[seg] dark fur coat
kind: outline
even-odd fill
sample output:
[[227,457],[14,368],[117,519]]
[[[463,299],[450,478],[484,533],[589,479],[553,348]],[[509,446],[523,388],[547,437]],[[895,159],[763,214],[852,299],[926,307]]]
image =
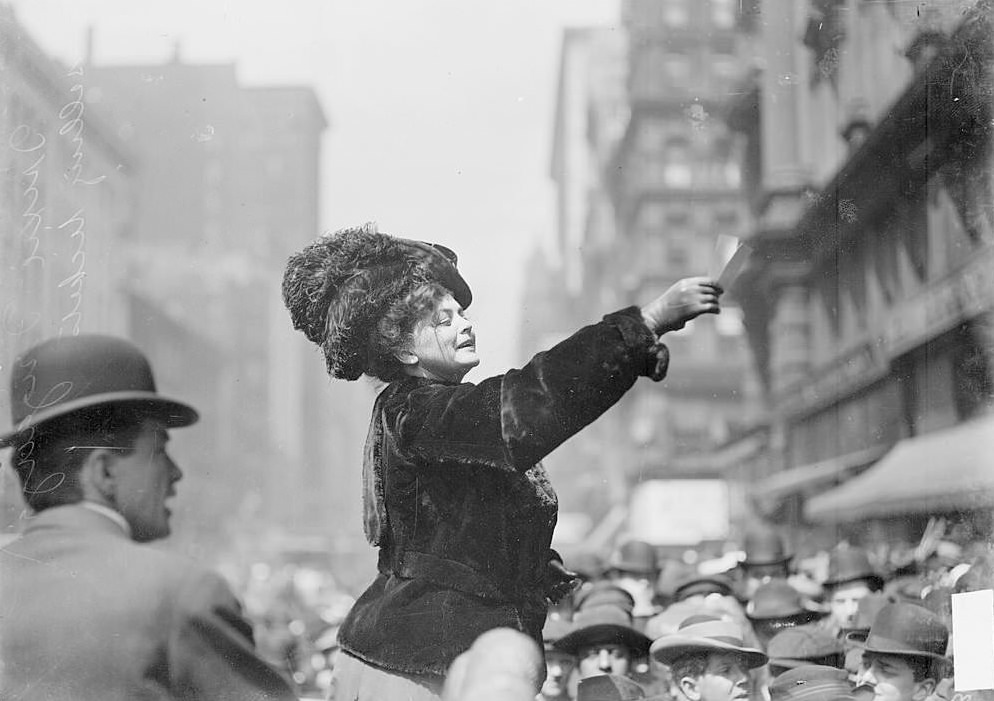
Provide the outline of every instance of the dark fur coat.
[[366,531],[371,541],[380,547],[379,575],[356,603],[340,630],[339,639],[344,651],[374,666],[401,673],[444,675],[451,662],[483,632],[494,627],[511,627],[531,635],[540,645],[548,598],[564,582],[549,560],[557,556],[549,549],[557,515],[557,497],[539,460],[607,410],[643,375],[661,379],[669,356],[643,322],[635,307],[606,316],[602,322],[588,326],[548,351],[537,354],[525,367],[476,383],[453,384],[413,377],[390,384],[375,401],[364,467]]

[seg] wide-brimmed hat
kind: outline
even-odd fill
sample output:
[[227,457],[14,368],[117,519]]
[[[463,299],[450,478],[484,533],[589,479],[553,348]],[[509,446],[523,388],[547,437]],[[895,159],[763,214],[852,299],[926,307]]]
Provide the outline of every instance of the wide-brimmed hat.
[[949,638],[949,631],[936,614],[919,605],[907,603],[893,603],[885,606],[880,610],[867,633],[857,632],[849,633],[845,639],[864,652],[898,656],[928,658],[943,661],[949,660],[945,655]]
[[79,335],[54,338],[30,348],[15,360],[12,367],[10,398],[11,406],[12,428],[0,436],[0,448],[12,445],[44,424],[81,412],[101,407],[116,406],[159,419],[169,428],[186,426],[198,421],[198,414],[192,407],[180,401],[162,396],[157,391],[150,365],[144,354],[130,342],[116,337],[97,335]]
[[781,631],[771,638],[766,647],[770,665],[785,668],[793,668],[816,663],[840,667],[844,660],[843,646],[841,641],[827,630],[813,626],[799,626]]
[[633,627],[631,616],[619,607],[608,605],[600,605],[579,610],[574,616],[572,630],[553,644],[556,649],[576,655],[581,647],[605,644],[616,644],[623,645],[631,650],[634,656],[644,656],[648,651],[652,640]]
[[811,621],[825,616],[827,612],[821,609],[811,602],[803,599],[800,593],[785,580],[781,579],[774,579],[759,585],[746,607],[746,616],[752,621],[791,620],[798,624]]
[[625,676],[609,674],[602,674],[589,677],[580,680],[577,689],[576,701],[632,701],[646,698],[643,688],[636,682]]
[[836,587],[846,583],[864,580],[875,590],[879,590],[883,585],[884,579],[874,568],[870,562],[868,554],[860,548],[847,547],[834,550],[829,557],[828,575],[822,586],[827,588]]
[[769,657],[761,650],[746,646],[742,630],[736,623],[713,616],[705,615],[695,615],[685,620],[680,626],[675,634],[664,636],[652,643],[650,653],[656,660],[668,665],[678,658],[688,653],[717,651],[738,653],[745,659],[749,669],[765,665]]
[[608,564],[608,570],[615,570],[653,577],[657,576],[659,567],[656,550],[650,543],[644,541],[632,539],[621,543],[611,557]]
[[853,701],[852,688],[845,670],[821,665],[802,665],[787,671],[773,679],[769,686],[769,690],[771,701]]
[[402,299],[420,284],[435,282],[447,289],[465,309],[472,301],[471,290],[457,270],[457,259],[454,252],[441,245],[400,238],[378,232],[376,224],[368,223],[362,226],[341,230],[317,239],[289,258],[283,278],[282,293],[294,327],[323,349],[329,374],[340,379],[355,380],[368,368],[367,343],[370,333],[391,304]]
[[771,527],[764,526],[751,528],[745,535],[743,547],[745,557],[740,564],[744,567],[753,567],[775,565],[788,562],[792,557],[788,552],[783,538],[777,530]]

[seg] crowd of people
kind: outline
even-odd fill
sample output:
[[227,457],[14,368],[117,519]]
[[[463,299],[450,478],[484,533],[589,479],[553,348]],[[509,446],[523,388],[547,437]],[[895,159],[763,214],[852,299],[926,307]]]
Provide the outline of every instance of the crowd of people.
[[953,698],[951,595],[994,587],[994,560],[983,543],[969,551],[956,548],[957,557],[939,556],[934,550],[895,569],[875,560],[870,552],[842,542],[825,554],[825,565],[817,575],[794,561],[781,534],[772,526],[758,526],[745,535],[743,560],[726,571],[706,573],[679,560],[661,560],[650,544],[635,540],[625,541],[605,564],[582,560],[582,585],[576,593],[550,610],[543,634],[547,672],[540,696],[543,701],[574,699],[590,701],[644,698],[684,701],[729,701],[749,698],[758,701],[919,701]]
[[[992,562],[987,548],[953,562],[926,548],[902,569],[887,569],[854,546],[834,549],[821,576],[796,568],[780,534],[768,528],[747,533],[742,561],[724,570],[664,562],[649,543],[627,541],[603,567],[562,556],[551,547],[559,503],[540,460],[618,401],[642,376],[658,382],[668,373],[669,355],[662,338],[702,314],[719,314],[722,287],[708,278],[685,278],[648,302],[609,313],[518,368],[473,384],[462,380],[480,361],[472,323],[465,313],[473,298],[449,248],[391,236],[368,224],[321,237],[289,260],[282,291],[293,325],[321,348],[329,375],[348,381],[370,376],[384,384],[374,404],[362,463],[364,533],[379,553],[377,576],[346,611],[311,617],[290,589],[261,607],[270,636],[258,638],[241,602],[221,575],[170,552],[144,546],[170,535],[170,501],[184,473],[167,452],[170,432],[198,421],[194,407],[158,393],[149,362],[139,348],[117,337],[86,335],[55,337],[30,348],[15,360],[11,373],[11,428],[1,435],[30,513],[20,536],[0,548],[0,698],[27,701],[158,699],[296,700],[308,676],[296,662],[319,653],[328,697],[340,701],[485,701],[675,699],[690,701],[954,701],[949,651],[952,594],[992,588]],[[302,650],[291,639],[310,629],[321,634]]]

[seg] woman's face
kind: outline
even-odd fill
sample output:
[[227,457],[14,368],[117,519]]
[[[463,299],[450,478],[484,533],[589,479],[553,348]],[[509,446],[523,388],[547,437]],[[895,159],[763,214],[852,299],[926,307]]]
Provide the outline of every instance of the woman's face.
[[475,336],[471,322],[467,319],[461,306],[449,293],[438,301],[433,311],[415,325],[412,335],[412,341],[407,353],[402,354],[399,359],[408,367],[409,374],[455,382],[460,382],[468,371],[479,364],[480,360],[477,354]]

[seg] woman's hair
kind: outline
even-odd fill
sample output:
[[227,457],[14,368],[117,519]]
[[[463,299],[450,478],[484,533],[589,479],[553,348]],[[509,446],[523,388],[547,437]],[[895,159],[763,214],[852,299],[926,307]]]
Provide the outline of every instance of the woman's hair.
[[22,438],[14,447],[12,455],[14,468],[22,485],[22,494],[28,506],[36,512],[52,507],[82,501],[83,493],[79,478],[80,470],[88,455],[98,448],[114,448],[125,454],[131,452],[144,424],[144,416],[139,412],[109,406],[80,411],[42,424]]
[[396,357],[397,352],[406,349],[411,340],[412,333],[417,323],[433,312],[439,301],[450,292],[436,282],[427,282],[418,285],[404,297],[390,306],[369,333],[365,374],[385,382],[392,382],[405,376],[404,366]]

